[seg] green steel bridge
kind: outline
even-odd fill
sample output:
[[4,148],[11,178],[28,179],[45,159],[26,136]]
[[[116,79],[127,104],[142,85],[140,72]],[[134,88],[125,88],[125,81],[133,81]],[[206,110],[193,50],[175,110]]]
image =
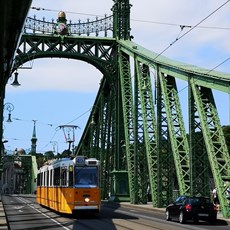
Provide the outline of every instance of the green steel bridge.
[[[210,196],[211,183],[217,187],[222,212],[225,217],[230,217],[230,204],[225,195],[226,189],[230,184],[230,158],[217,110],[213,90],[230,94],[230,75],[197,67],[172,60],[156,53],[152,52],[133,42],[130,33],[130,12],[131,6],[128,0],[114,0],[111,16],[82,23],[67,23],[64,12],[60,12],[57,22],[27,18],[17,50],[13,67],[9,76],[23,64],[34,59],[52,57],[75,59],[85,61],[96,67],[103,75],[99,90],[82,136],[74,154],[97,158],[101,160],[102,183],[102,199],[107,198],[110,193],[110,201],[128,201],[134,204],[145,204],[147,200],[147,188],[150,187],[152,195],[152,206],[157,207],[164,207],[175,195],[175,191],[179,194],[201,195]],[[189,131],[185,127],[185,122],[182,115],[182,108],[178,92],[178,80],[183,81],[187,84],[188,97]]]

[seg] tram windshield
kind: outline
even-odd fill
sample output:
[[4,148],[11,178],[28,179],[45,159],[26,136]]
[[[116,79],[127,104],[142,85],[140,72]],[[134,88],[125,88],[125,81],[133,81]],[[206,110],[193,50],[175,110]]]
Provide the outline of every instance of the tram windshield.
[[78,187],[97,187],[98,185],[98,171],[97,167],[75,167],[75,186]]

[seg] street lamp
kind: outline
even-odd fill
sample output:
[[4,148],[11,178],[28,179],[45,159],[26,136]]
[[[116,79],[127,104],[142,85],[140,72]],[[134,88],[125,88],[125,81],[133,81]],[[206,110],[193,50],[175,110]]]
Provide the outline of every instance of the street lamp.
[[12,103],[5,103],[3,107],[3,109],[7,110],[8,112],[8,118],[6,122],[12,122],[11,117],[11,113],[14,109],[14,107]]
[[15,75],[15,77],[13,82],[11,84],[12,86],[17,87],[21,85],[18,81],[18,73],[16,70]]

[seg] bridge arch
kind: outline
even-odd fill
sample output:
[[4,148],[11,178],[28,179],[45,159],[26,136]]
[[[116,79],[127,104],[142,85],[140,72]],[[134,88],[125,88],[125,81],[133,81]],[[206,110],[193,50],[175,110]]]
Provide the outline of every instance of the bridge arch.
[[[23,63],[20,65],[22,65],[30,61],[37,60],[35,59],[53,58],[62,58],[66,59],[77,60],[89,63],[90,64],[100,71],[104,76],[109,76],[109,72],[108,71],[99,61],[88,58],[89,57],[82,56],[75,54],[73,55],[69,54],[65,55],[65,54],[60,56],[59,54],[47,53],[46,54],[42,54],[28,55],[26,58],[24,57],[22,62],[22,59],[20,59],[20,63]],[[16,69],[17,69],[16,65],[15,68]],[[20,68],[20,67],[21,66],[17,67]],[[20,58],[19,56],[18,58]]]
[[12,73],[25,63],[32,60],[42,58],[62,58],[78,60],[86,62],[92,65],[100,71],[111,84],[114,80],[113,76],[114,77],[117,71],[116,50],[116,41],[113,39],[106,39],[106,40],[95,38],[80,38],[76,39],[76,38],[67,37],[63,40],[59,36],[29,35],[25,34],[27,35],[23,35],[17,50],[17,54],[15,58],[15,63],[13,67]]

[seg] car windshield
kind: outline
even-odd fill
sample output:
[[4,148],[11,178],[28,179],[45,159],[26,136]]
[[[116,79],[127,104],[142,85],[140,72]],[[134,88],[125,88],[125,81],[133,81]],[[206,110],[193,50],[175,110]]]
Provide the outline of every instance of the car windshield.
[[97,169],[96,167],[75,167],[75,186],[78,187],[94,187],[98,186]]

